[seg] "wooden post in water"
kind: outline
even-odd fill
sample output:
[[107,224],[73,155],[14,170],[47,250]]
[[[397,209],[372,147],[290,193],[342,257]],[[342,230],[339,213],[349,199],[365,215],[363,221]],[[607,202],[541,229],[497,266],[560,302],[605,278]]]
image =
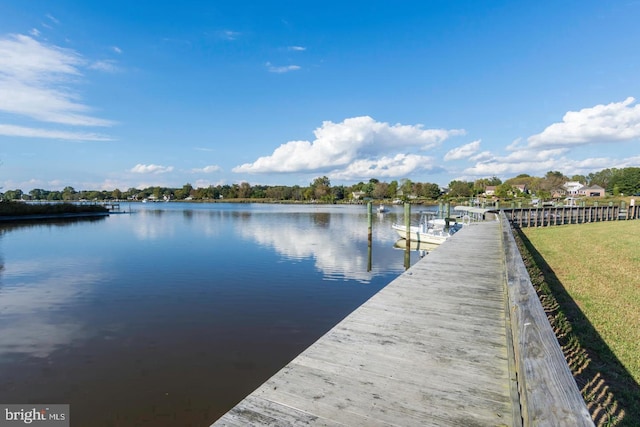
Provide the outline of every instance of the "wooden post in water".
[[367,207],[368,232],[368,265],[367,272],[370,272],[372,269],[372,216],[373,218],[372,211],[372,202],[368,202]]
[[405,239],[405,245],[404,264],[406,270],[410,267],[410,245],[411,237],[410,239],[411,211],[410,204],[405,202],[404,207],[404,217],[406,230]]
[[407,246],[409,246],[410,238],[410,231],[411,217],[410,219],[411,211],[410,204],[405,202],[404,207],[404,221],[406,229],[406,234],[405,238],[407,242]]
[[368,235],[370,239],[372,235],[372,202],[369,201],[367,204],[367,217],[368,231]]

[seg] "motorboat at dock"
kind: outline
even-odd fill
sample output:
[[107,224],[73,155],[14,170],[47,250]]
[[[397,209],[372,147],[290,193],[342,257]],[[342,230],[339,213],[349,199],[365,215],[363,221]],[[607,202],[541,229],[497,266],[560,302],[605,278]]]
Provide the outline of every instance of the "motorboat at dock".
[[[421,211],[420,219],[417,225],[410,225],[408,232],[410,241],[429,243],[438,245],[444,242],[454,234],[460,227],[453,218],[447,229],[447,219],[439,218],[435,218],[436,213],[431,211]],[[407,235],[407,229],[405,225],[393,223],[391,228],[396,231],[401,238],[406,239]]]

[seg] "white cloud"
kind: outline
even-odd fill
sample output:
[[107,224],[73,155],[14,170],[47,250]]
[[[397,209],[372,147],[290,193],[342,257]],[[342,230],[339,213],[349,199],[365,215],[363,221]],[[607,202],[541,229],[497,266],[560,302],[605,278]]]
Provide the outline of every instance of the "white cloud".
[[75,51],[41,43],[33,38],[23,35],[10,35],[0,38],[0,105],[0,111],[37,120],[37,121],[75,126],[112,126],[114,122],[88,115],[90,108],[82,102],[79,95],[69,87],[81,76],[80,68],[86,65],[86,61]]
[[469,160],[476,162],[481,162],[486,161],[494,157],[492,153],[489,151],[484,151],[470,157],[469,156]]
[[237,39],[237,37],[241,35],[241,33],[239,32],[234,31],[230,30],[224,30],[220,32],[219,33],[220,37],[224,39],[229,41],[233,41]]
[[510,177],[524,173],[536,176],[544,176],[547,171],[554,170],[560,170],[566,175],[584,174],[608,168],[622,168],[640,165],[640,156],[621,159],[598,157],[576,159],[569,155],[569,149],[565,148],[545,150],[523,149],[505,156],[496,156],[488,152],[479,153],[476,165],[464,170],[464,174],[470,177],[480,177],[497,176]]
[[44,80],[48,82],[59,80],[66,76],[75,76],[80,75],[78,67],[84,63],[82,57],[72,50],[44,44],[28,36],[18,34],[6,36],[0,39],[0,72],[3,77],[21,78],[34,84]]
[[[9,179],[0,182],[0,188],[4,191],[11,189],[20,189],[27,193],[32,189],[36,188],[40,188],[53,189],[48,183],[40,179],[34,178],[29,178],[31,179],[19,180],[20,181]],[[64,187],[60,187],[61,189]]]
[[113,73],[120,71],[119,67],[117,66],[117,62],[113,60],[101,60],[91,63],[88,68],[95,70]]
[[151,164],[147,165],[143,164],[138,164],[132,168],[130,172],[142,174],[158,174],[167,173],[173,171],[174,167],[172,166],[166,166]]
[[423,129],[422,125],[392,125],[382,122],[378,122],[367,116],[346,119],[340,123],[326,121],[314,131],[316,139],[312,141],[291,141],[281,145],[269,156],[260,157],[254,162],[234,167],[233,172],[262,173],[278,172],[283,173],[335,170],[355,161],[366,159],[372,160],[385,155],[395,156],[399,152],[405,154],[411,150],[420,149],[425,150],[434,147],[451,136],[465,134],[464,130]]
[[75,101],[76,95],[66,91],[62,88],[37,87],[26,82],[8,78],[3,78],[0,74],[0,92],[4,96],[0,96],[0,111],[28,117],[43,122],[54,123],[75,126],[111,126],[113,122],[84,114],[90,108]]
[[306,47],[298,46],[290,46],[289,45],[288,50],[293,51],[305,51],[306,49]]
[[518,137],[510,144],[505,148],[508,151],[514,151],[523,148],[526,144],[521,143],[523,142],[521,137]]
[[224,181],[222,180],[221,180],[214,182],[207,180],[203,179],[199,179],[194,182],[194,188],[207,188],[210,186],[224,185]]
[[96,189],[103,191],[112,191],[116,189],[120,189],[120,190],[124,191],[130,187],[129,183],[121,179],[116,179],[106,178],[104,181],[96,183],[84,183],[82,187],[79,188],[85,188],[85,189],[89,188]]
[[512,174],[516,175],[521,173],[538,174],[543,174],[550,170],[566,170],[567,159],[564,155],[569,151],[565,148],[544,150],[524,149],[515,151],[506,156],[495,156],[490,153],[485,152],[482,160],[479,159],[475,165],[464,170],[464,174],[475,176],[482,176],[505,175]]
[[122,49],[117,46],[112,46],[111,48],[114,52],[118,54],[122,54],[123,53]]
[[434,158],[426,156],[411,154],[407,155],[403,154],[398,154],[393,157],[383,157],[379,159],[371,160],[358,160],[350,164],[342,170],[330,174],[333,179],[355,180],[374,177],[381,178],[406,177],[418,171],[435,169],[436,165]]
[[297,65],[280,66],[276,66],[272,65],[269,61],[265,64],[266,66],[268,71],[274,73],[288,73],[286,72],[296,71],[301,69],[301,67]]
[[31,128],[12,125],[6,125],[0,124],[0,135],[6,136],[19,137],[42,138],[76,141],[110,141],[113,139],[107,136],[94,133],[61,131],[59,130]]
[[640,137],[640,106],[634,105],[635,99],[630,97],[622,102],[598,105],[578,111],[570,111],[565,114],[562,122],[552,124],[539,134],[531,136],[525,141],[519,137],[504,148],[509,153],[503,157],[487,151],[468,157],[477,164],[464,170],[465,174],[478,177],[497,175],[508,176],[523,173],[543,176],[548,170],[559,170],[568,175],[581,174],[612,167],[620,168],[638,165],[638,156],[624,159],[594,157],[581,159],[574,149],[589,144],[629,141]]
[[477,140],[472,142],[455,148],[446,153],[444,157],[445,161],[457,160],[471,157],[474,154],[479,150],[480,146],[481,140]]
[[29,32],[32,36],[37,37],[41,34],[39,30],[36,28],[34,28],[29,31]]
[[550,125],[541,133],[528,137],[529,147],[568,146],[572,146],[630,140],[640,137],[640,105],[631,105],[636,101],[632,96],[621,102],[604,105],[600,104],[590,108],[585,108],[579,111],[570,111],[565,114],[562,122]]
[[50,20],[56,24],[59,24],[60,22],[59,20],[50,14],[47,14],[46,17]]
[[497,161],[478,163],[473,167],[465,169],[464,173],[468,175],[480,177],[493,176],[517,175],[523,173],[536,173],[532,171],[540,171],[557,170],[553,167],[557,164],[553,159],[548,159],[544,162],[525,162],[505,163]]
[[216,165],[209,165],[202,168],[195,168],[191,170],[191,172],[196,173],[211,173],[218,172],[222,170],[220,166]]

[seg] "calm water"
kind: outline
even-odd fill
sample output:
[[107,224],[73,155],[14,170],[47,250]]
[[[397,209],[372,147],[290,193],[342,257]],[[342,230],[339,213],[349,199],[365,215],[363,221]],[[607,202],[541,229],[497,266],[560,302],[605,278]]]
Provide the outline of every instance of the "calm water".
[[[404,251],[392,248],[397,238],[390,228],[392,221],[402,221],[402,207],[383,215],[375,214],[369,270],[366,206],[305,206],[158,203],[131,205],[135,213],[88,221],[0,227],[0,403],[71,403],[72,426],[207,426],[404,270]],[[420,259],[414,251],[410,262]]]

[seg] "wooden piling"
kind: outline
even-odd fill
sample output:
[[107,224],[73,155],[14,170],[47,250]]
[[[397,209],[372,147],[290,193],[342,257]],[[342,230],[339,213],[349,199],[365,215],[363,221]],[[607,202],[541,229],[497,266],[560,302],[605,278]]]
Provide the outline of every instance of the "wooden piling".
[[368,226],[368,259],[367,270],[369,273],[372,269],[372,221],[373,213],[372,202],[368,202],[367,206]]
[[405,269],[409,269],[410,265],[410,247],[411,239],[410,235],[411,217],[411,208],[409,203],[404,203],[404,218],[406,230],[405,238],[405,242],[404,265]]

